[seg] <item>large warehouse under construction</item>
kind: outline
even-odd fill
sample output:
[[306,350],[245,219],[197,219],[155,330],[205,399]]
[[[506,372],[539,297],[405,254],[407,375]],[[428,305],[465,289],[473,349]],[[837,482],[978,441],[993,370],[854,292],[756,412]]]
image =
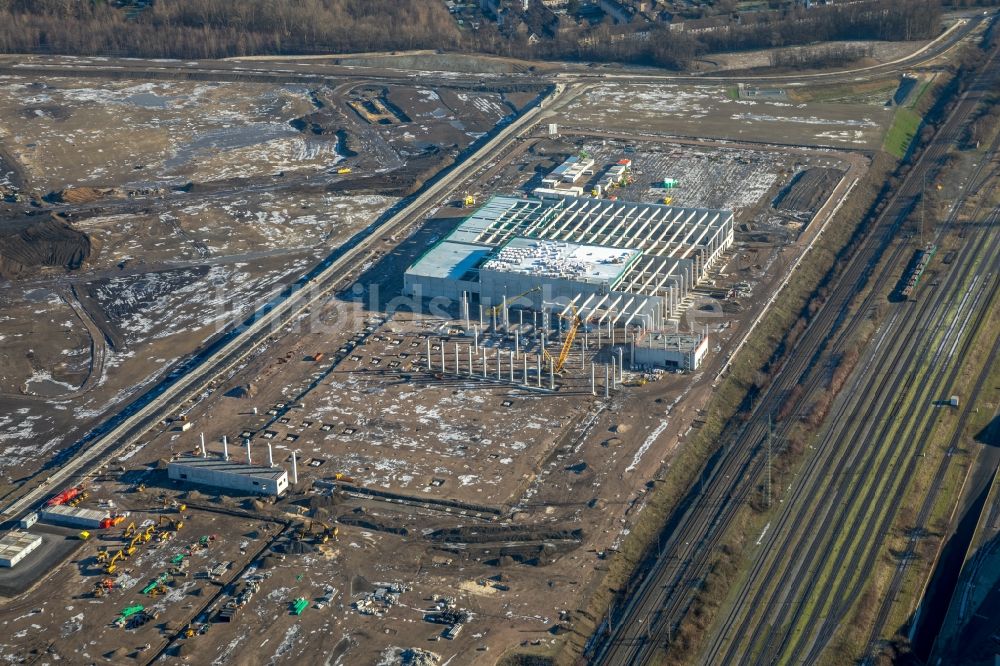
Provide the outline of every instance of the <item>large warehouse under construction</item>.
[[465,295],[478,295],[481,304],[519,306],[538,310],[573,305],[582,319],[658,328],[682,312],[689,292],[733,243],[733,213],[729,211],[571,197],[540,199],[496,195],[417,260],[404,274],[404,291],[417,298],[462,300]]

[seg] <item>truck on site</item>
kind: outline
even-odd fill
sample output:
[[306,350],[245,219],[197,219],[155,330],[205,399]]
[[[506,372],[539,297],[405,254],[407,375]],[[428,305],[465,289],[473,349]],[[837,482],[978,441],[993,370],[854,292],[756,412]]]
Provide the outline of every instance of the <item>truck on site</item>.
[[66,504],[78,496],[83,491],[83,487],[76,486],[65,490],[50,498],[46,503],[47,506],[56,506]]

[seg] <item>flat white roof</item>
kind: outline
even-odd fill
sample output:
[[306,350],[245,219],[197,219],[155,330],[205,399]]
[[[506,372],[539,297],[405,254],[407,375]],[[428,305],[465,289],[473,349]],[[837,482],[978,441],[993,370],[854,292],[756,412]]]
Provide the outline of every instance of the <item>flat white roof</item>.
[[42,540],[41,536],[22,531],[12,531],[0,538],[0,559],[7,560],[11,560],[24,551],[32,549]]
[[696,334],[678,333],[651,332],[638,340],[637,346],[656,349],[665,349],[675,351],[691,351],[696,349],[700,346],[707,345],[707,338]]
[[483,266],[484,270],[519,274],[542,278],[560,278],[583,282],[609,283],[617,280],[631,263],[641,254],[637,249],[624,249],[551,240],[516,237],[500,248]]
[[108,511],[76,507],[64,504],[48,507],[44,507],[41,511],[41,516],[62,515],[100,521],[108,516]]

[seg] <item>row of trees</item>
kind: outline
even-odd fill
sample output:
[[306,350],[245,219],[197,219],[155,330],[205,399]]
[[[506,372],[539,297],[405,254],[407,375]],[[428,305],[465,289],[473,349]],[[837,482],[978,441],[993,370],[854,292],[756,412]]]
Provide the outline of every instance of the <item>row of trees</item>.
[[370,51],[427,48],[458,48],[461,44],[461,33],[442,2],[423,0],[394,0],[390,3],[361,0],[160,0],[144,11],[135,12],[90,0],[0,0],[0,52],[50,52],[74,54],[109,54],[148,57],[213,58],[257,54]]
[[905,40],[927,38],[937,32],[940,20],[940,0],[870,0],[780,12],[748,14],[744,22],[680,31],[663,26],[616,26],[602,24],[592,28],[572,27],[537,41],[522,33],[502,33],[488,22],[479,31],[461,32],[440,0],[238,0],[158,0],[140,12],[94,0],[0,0],[0,52],[52,52],[74,54],[108,54],[150,57],[209,58],[257,54],[372,51],[435,48],[477,51],[507,55],[628,62],[680,69],[701,53],[776,47],[820,41],[870,39]]

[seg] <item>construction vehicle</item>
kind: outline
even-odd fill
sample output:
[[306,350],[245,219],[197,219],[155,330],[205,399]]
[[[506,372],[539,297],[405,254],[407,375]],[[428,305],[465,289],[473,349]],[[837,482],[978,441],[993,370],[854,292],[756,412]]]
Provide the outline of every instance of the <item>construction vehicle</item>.
[[301,615],[304,610],[309,604],[308,600],[300,597],[295,600],[292,605],[291,613],[296,616]]
[[120,560],[126,557],[121,549],[114,554],[105,566],[104,570],[106,574],[111,575],[116,571],[117,567],[116,563]]
[[476,201],[475,196],[467,193],[464,198],[464,207],[468,208],[476,205]]
[[95,597],[99,598],[104,596],[114,588],[115,584],[115,579],[108,577],[110,578],[104,578],[96,583],[92,595]]
[[343,473],[336,473],[334,478],[338,481],[342,481],[346,483],[354,483],[355,479],[352,477]]
[[124,549],[127,557],[128,556],[132,555],[136,550],[139,543],[143,541],[144,537],[144,533],[136,533],[132,538],[128,546]]
[[100,529],[108,529],[112,527],[116,526],[120,524],[125,521],[126,516],[122,514],[116,514],[116,515],[103,519],[100,524]]
[[142,591],[143,594],[154,596],[165,593],[168,591],[165,585],[168,581],[170,577],[168,573],[164,572],[145,587]]
[[141,539],[143,543],[148,543],[152,538],[157,529],[156,525],[149,525],[141,535]]
[[136,530],[136,525],[134,521],[131,521],[127,526],[124,531],[123,536],[126,540],[132,537]]
[[96,558],[98,563],[106,563],[110,559],[110,555],[109,551],[105,548],[103,548],[97,553]]
[[349,167],[342,167],[338,169],[337,173],[342,175],[346,174],[350,174],[353,170]]
[[183,520],[170,518],[164,515],[160,515],[158,521],[156,528],[151,525],[150,529],[154,529],[161,527],[166,523],[172,531],[176,532],[183,528],[184,524]]
[[663,198],[663,204],[665,205],[669,205],[673,202],[673,197],[668,196]]
[[324,544],[339,534],[339,528],[335,526],[332,527],[318,520],[314,520],[301,524],[293,536],[297,541],[311,540],[317,544]]
[[80,532],[78,536],[79,536],[80,540],[87,540],[91,537],[91,533],[88,530],[84,530]]
[[82,492],[82,487],[73,487],[57,494],[46,502],[46,506],[55,506],[65,504],[74,498]]

